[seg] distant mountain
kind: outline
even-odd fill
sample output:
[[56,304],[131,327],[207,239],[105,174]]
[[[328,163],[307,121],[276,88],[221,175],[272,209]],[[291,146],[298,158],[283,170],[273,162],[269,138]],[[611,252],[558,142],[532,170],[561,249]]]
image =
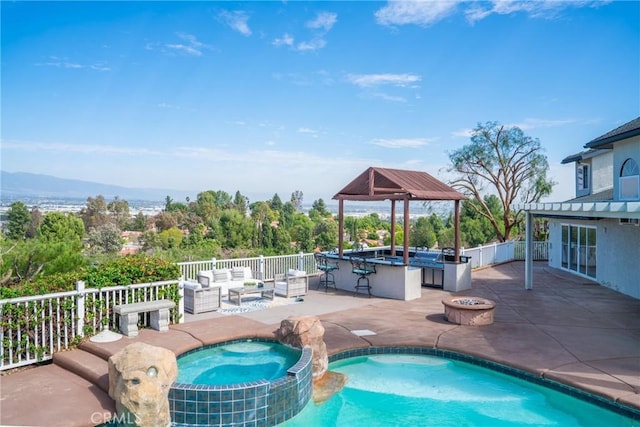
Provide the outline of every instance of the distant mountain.
[[125,200],[159,201],[163,202],[167,195],[176,200],[184,199],[189,193],[182,191],[162,189],[131,188],[72,179],[63,179],[48,175],[19,172],[11,173],[0,170],[0,200],[7,201],[23,198],[45,198],[76,199],[85,200],[89,197],[101,195],[108,199],[112,199],[116,196]]

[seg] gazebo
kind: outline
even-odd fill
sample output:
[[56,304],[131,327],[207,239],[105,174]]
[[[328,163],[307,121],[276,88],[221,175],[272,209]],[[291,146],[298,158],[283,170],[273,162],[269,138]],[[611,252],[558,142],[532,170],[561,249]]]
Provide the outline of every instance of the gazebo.
[[467,199],[464,195],[425,172],[375,167],[370,167],[362,173],[336,194],[332,198],[339,201],[339,257],[343,258],[344,210],[344,201],[378,201],[391,200],[391,252],[395,255],[395,232],[396,218],[395,214],[396,202],[401,201],[403,205],[404,221],[403,262],[406,266],[409,261],[409,234],[410,228],[409,201],[454,201],[455,221],[455,263],[459,262],[460,244],[460,235],[459,231],[460,219],[460,200]]

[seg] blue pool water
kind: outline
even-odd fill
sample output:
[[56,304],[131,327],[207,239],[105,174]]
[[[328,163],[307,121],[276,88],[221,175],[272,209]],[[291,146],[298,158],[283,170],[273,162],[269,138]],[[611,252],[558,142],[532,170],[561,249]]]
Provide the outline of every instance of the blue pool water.
[[346,374],[348,378],[347,384],[342,391],[323,404],[317,405],[310,401],[299,414],[282,425],[290,427],[329,426],[436,426],[440,427],[479,426],[560,426],[565,427],[640,426],[639,422],[565,394],[521,379],[463,362],[433,356],[413,355],[375,355],[349,358],[330,364],[330,370]]
[[192,352],[178,358],[178,377],[176,382],[185,384],[206,385],[222,385],[235,384],[261,380],[273,380],[286,375],[288,369],[296,363],[300,356],[300,352],[274,342],[257,342],[247,341],[206,348],[198,351]]

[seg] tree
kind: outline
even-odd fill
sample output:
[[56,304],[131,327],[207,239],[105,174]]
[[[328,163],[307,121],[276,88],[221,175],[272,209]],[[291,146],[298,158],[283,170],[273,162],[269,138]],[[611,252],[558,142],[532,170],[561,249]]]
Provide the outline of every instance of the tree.
[[281,199],[277,193],[274,195],[269,203],[272,210],[279,212],[281,211],[283,207],[283,203]]
[[89,232],[87,238],[90,253],[95,254],[102,254],[100,253],[113,254],[117,253],[122,249],[123,241],[120,230],[114,223],[110,223],[91,229]]
[[[497,239],[502,242],[509,240],[513,228],[521,221],[520,212],[512,212],[511,208],[512,204],[538,202],[540,198],[551,193],[554,182],[547,178],[548,163],[538,139],[526,136],[519,127],[506,127],[495,122],[488,122],[483,125],[479,124],[472,132],[471,143],[449,154],[452,165],[449,170],[458,176],[451,183],[451,185],[479,203],[474,206],[479,214],[487,219],[496,232]],[[486,204],[483,197],[486,185],[494,190],[502,205],[502,221],[504,229],[500,227],[500,221]]]
[[120,230],[124,230],[126,226],[130,219],[130,213],[128,201],[119,199],[120,198],[116,196],[113,201],[109,202],[107,206],[107,209],[112,218],[112,219]]
[[38,229],[43,219],[43,215],[40,210],[34,207],[30,213],[30,220],[29,227],[26,233],[26,238],[33,238],[37,237],[38,233]]
[[291,199],[290,200],[291,202],[294,206],[297,212],[300,212],[302,209],[303,196],[303,192],[299,190],[295,190],[291,195]]
[[419,217],[416,221],[412,226],[409,238],[410,238],[410,245],[417,247],[424,247],[429,248],[434,246],[436,239],[436,235],[428,218],[426,217]]
[[326,205],[323,199],[321,198],[313,202],[312,207],[309,212],[309,217],[315,220],[318,217],[330,217],[331,213],[327,209]]
[[131,223],[129,227],[131,231],[145,231],[146,227],[146,221],[147,219],[145,215],[142,211],[141,211],[136,214],[136,215]]
[[88,197],[86,206],[80,212],[80,216],[84,224],[86,230],[100,226],[110,222],[106,201],[102,195],[98,195],[96,198]]
[[25,238],[27,234],[31,220],[31,216],[25,204],[20,201],[18,201],[11,204],[10,208],[7,212],[7,238],[14,240],[21,240]]
[[247,211],[248,203],[248,198],[240,193],[240,191],[236,191],[233,202],[233,204],[236,210],[238,210],[241,214],[246,215]]
[[52,242],[65,241],[80,242],[84,235],[84,227],[83,222],[72,214],[65,214],[61,212],[51,212],[46,214],[38,230],[39,237],[46,242]]

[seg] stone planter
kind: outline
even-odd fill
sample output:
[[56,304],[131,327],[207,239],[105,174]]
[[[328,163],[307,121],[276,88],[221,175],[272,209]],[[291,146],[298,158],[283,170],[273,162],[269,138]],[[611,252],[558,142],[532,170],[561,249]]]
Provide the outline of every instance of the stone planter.
[[444,306],[444,315],[446,320],[451,323],[462,325],[475,326],[479,326],[492,324],[494,319],[493,314],[495,307],[495,302],[484,298],[464,296],[457,296],[443,299],[442,303]]

